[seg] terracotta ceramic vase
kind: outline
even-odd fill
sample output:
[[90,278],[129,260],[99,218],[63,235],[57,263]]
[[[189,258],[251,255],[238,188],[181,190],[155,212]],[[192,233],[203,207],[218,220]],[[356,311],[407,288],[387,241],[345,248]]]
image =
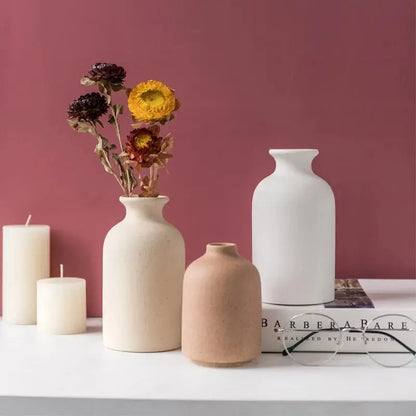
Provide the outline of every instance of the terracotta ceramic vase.
[[216,243],[207,245],[206,253],[191,264],[185,272],[183,294],[182,343],[182,350],[185,355],[197,364],[219,367],[241,365],[250,361],[257,357],[261,351],[261,290],[259,273],[253,265],[238,254],[236,245],[231,243]]

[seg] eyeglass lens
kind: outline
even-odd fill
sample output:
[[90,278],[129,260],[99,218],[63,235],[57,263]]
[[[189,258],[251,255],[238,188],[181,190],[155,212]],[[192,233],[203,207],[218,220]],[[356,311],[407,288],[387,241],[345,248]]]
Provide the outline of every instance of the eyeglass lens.
[[324,315],[316,314],[304,314],[293,317],[286,325],[281,335],[284,347],[288,354],[296,361],[305,365],[320,365],[331,359],[339,349],[341,342],[341,332],[337,323],[331,318]]
[[390,314],[381,316],[370,321],[364,332],[364,339],[365,349],[370,357],[376,362],[384,366],[393,367],[399,367],[407,364],[414,359],[416,352],[416,326],[414,321],[407,316]]

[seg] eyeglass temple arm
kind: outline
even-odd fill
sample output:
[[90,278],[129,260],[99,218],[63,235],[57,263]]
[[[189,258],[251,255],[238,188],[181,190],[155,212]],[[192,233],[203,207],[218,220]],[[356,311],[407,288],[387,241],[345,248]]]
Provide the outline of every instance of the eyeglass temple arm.
[[[324,330],[329,330],[327,329],[319,329],[321,330],[314,331],[310,333],[303,338],[299,341],[291,346],[283,350],[282,353],[283,356],[287,356],[288,354],[289,353],[295,350],[301,344],[312,336]],[[328,329],[331,330],[333,329]]]
[[[397,338],[389,333],[377,330],[367,330],[364,332],[368,333],[372,333],[379,334],[387,336],[391,338],[401,345],[403,347],[408,350],[411,354],[416,355],[416,351],[415,351],[411,348],[405,344]],[[361,332],[363,331],[357,330],[352,330],[349,332]]]
[[[333,328],[328,328],[326,329],[321,329],[317,331],[313,331],[296,343],[289,347],[284,350],[283,349],[282,355],[287,357],[288,353],[295,351],[294,350],[301,344],[312,336],[320,332],[321,331],[333,331],[337,330]],[[416,356],[416,352],[398,339],[392,335],[382,331],[374,330],[368,330],[365,332],[369,333],[373,333],[378,334],[385,335],[390,337],[397,342],[411,353]],[[348,333],[349,332],[354,333],[362,333],[362,331],[358,329],[349,329]]]

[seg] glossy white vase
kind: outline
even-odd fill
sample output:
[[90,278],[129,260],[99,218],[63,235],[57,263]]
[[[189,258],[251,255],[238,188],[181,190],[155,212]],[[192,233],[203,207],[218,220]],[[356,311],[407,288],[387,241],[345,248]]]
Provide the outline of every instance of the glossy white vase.
[[274,172],[259,183],[254,193],[252,207],[252,236],[253,262],[260,272],[262,287],[262,301],[268,303],[294,305],[325,303],[334,300],[335,258],[335,205],[334,196],[330,186],[312,171],[312,161],[319,152],[314,149],[278,149],[268,151],[276,162],[276,168]]
[[181,319],[182,285],[185,268],[185,248],[183,239],[179,231],[164,219],[162,211],[169,199],[165,197],[152,198],[120,197],[120,201],[126,207],[126,217],[110,230],[105,238],[103,252],[103,340],[106,347],[117,350],[136,352],[151,352],[171,350],[180,347],[181,335]]

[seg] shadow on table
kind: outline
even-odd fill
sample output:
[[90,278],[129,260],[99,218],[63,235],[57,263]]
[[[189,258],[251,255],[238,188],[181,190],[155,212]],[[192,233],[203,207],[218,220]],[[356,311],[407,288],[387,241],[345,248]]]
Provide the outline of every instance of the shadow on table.
[[259,368],[282,367],[290,367],[298,365],[292,360],[288,357],[284,357],[281,353],[263,353],[261,356],[251,362],[244,365],[240,367],[235,367],[236,369]]
[[87,326],[86,331],[88,333],[98,333],[102,332],[102,327],[99,325],[93,325],[91,326]]

